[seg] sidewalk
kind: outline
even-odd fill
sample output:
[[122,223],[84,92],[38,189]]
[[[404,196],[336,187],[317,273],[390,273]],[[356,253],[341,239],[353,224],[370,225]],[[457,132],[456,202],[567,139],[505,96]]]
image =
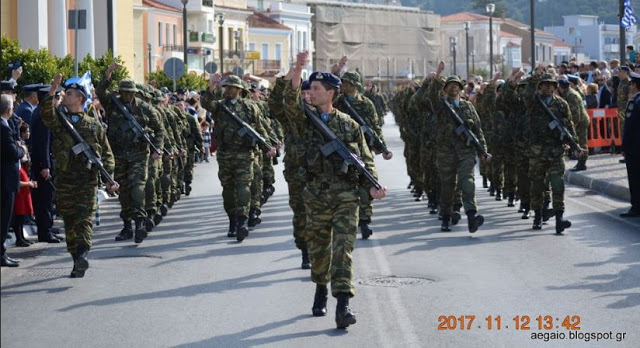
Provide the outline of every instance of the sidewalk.
[[565,180],[567,183],[579,186],[596,191],[608,196],[629,202],[630,198],[629,187],[626,168],[625,164],[618,162],[623,157],[619,155],[603,154],[590,156],[587,162],[587,171],[573,172],[569,170],[576,165],[577,161],[566,159],[566,165]]

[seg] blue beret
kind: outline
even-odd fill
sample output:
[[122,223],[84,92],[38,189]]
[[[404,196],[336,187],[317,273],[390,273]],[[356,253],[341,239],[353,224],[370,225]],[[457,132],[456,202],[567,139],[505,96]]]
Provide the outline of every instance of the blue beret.
[[303,81],[301,85],[301,89],[304,91],[305,90],[310,90],[311,86],[310,82],[308,80],[304,80],[306,81]]
[[573,75],[569,74],[571,75],[567,75],[569,81],[573,83],[578,83],[580,79],[581,78],[577,75]]
[[309,80],[310,83],[316,81],[324,82],[335,88],[340,88],[342,83],[341,84],[341,79],[335,75],[331,74],[332,73],[324,72],[317,71],[313,73],[310,75]]
[[568,80],[563,79],[559,79],[558,82],[558,83],[561,87],[565,89],[569,88],[570,84]]
[[628,73],[632,72],[631,71],[631,69],[627,66],[622,66],[620,69],[620,70],[625,71]]

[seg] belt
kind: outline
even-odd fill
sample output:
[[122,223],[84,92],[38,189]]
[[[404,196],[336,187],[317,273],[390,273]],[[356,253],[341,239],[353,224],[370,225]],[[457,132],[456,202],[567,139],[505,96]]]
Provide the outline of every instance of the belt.
[[314,178],[307,181],[307,185],[324,190],[331,189],[331,188],[336,189],[336,188],[341,189],[353,189],[357,188],[357,184],[351,183],[345,180],[338,179],[334,181],[330,181]]

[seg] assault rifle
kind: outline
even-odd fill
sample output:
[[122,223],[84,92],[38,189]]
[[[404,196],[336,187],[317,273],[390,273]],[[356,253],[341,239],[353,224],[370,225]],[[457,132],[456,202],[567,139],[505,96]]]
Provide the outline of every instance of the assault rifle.
[[231,110],[223,103],[219,103],[219,105],[232,119],[236,123],[241,127],[237,133],[240,137],[246,137],[250,142],[252,147],[257,144],[262,150],[266,152],[271,152],[272,148],[260,134],[252,127],[244,121],[236,114]]
[[384,154],[388,154],[389,151],[372,129],[360,115],[355,110],[347,100],[345,96],[342,100],[344,103],[350,116],[360,125],[365,135],[368,144],[375,150],[379,150]]
[[125,117],[129,123],[136,136],[136,137],[144,139],[144,141],[148,143],[154,153],[161,153],[167,156],[170,156],[170,154],[164,147],[161,152],[155,145],[152,140],[152,136],[146,133],[144,129],[137,121],[132,114],[128,111],[124,105],[121,100],[114,95],[112,95],[112,99],[120,111]]
[[91,169],[93,166],[97,166],[104,180],[111,185],[115,185],[115,181],[104,167],[103,163],[93,150],[76,130],[72,123],[68,120],[67,116],[66,109],[59,105],[56,110],[64,127],[69,133],[76,143],[72,148],[73,153],[76,155],[83,154],[86,160],[87,169]]
[[445,105],[454,119],[457,126],[455,131],[458,136],[462,135],[465,139],[467,146],[472,145],[476,148],[476,150],[486,157],[491,157],[491,156],[480,143],[477,137],[467,126],[462,119],[448,101],[442,99],[443,104]]
[[567,129],[554,113],[553,113],[542,99],[538,93],[536,93],[535,97],[537,101],[548,115],[552,119],[548,126],[551,130],[557,129],[560,135],[560,139],[563,143],[568,142],[572,150],[579,151],[583,151]]
[[367,170],[362,161],[359,157],[352,153],[349,149],[335,134],[316,114],[307,104],[303,102],[304,111],[307,117],[316,129],[327,142],[325,144],[320,150],[324,157],[328,157],[334,153],[341,157],[343,159],[341,170],[345,174],[348,170],[349,166],[355,167],[361,174],[365,176],[370,183],[377,189],[381,189],[382,186],[371,173]]

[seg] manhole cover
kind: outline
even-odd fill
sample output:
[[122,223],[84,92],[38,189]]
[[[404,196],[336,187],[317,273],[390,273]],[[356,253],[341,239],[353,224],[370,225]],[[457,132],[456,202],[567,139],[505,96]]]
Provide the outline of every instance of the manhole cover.
[[385,277],[376,277],[367,279],[359,280],[358,283],[363,285],[370,286],[395,287],[408,286],[412,286],[431,283],[435,280],[425,278],[415,277],[405,277],[387,276]]
[[68,276],[70,273],[72,267],[67,267],[63,268],[30,268],[25,270],[24,277],[49,277]]

